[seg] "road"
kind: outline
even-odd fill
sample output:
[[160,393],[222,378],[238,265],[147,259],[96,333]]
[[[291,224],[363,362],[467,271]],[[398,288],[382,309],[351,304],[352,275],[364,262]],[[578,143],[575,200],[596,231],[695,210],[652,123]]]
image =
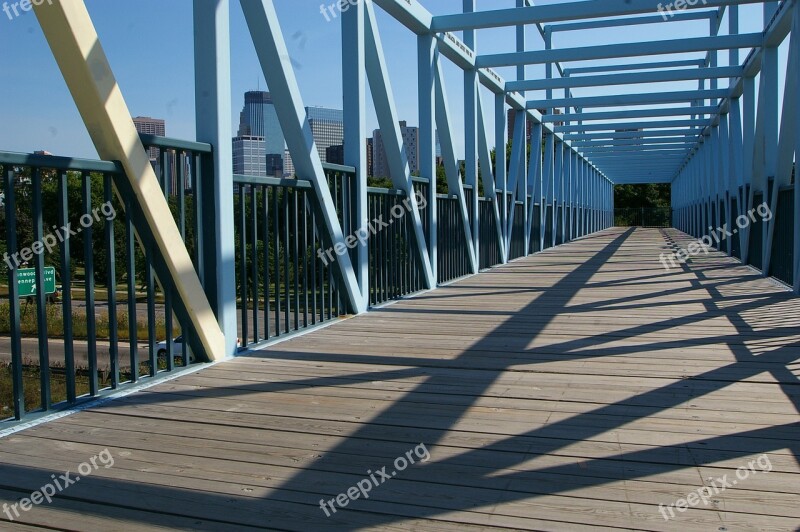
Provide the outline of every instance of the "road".
[[[48,348],[51,367],[65,366],[65,345],[63,339],[56,338],[48,340]],[[34,338],[23,338],[21,342],[24,364],[38,365],[39,355],[39,347],[38,340]],[[74,357],[76,368],[81,369],[88,369],[88,354],[89,346],[86,340],[74,340]],[[106,341],[97,341],[98,370],[110,370],[110,343]],[[120,369],[125,370],[130,368],[130,346],[127,341],[118,343]],[[0,337],[0,363],[11,363],[10,337]],[[137,351],[140,361],[148,361],[149,353],[146,342],[139,342]]]

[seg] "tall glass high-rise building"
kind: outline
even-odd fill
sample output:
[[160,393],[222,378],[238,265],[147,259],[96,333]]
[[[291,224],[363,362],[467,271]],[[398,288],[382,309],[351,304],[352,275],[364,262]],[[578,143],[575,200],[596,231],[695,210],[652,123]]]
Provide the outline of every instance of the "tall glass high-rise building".
[[263,137],[267,155],[283,155],[285,147],[285,140],[280,125],[275,107],[270,93],[262,91],[247,91],[245,95],[245,104],[240,116],[240,124],[238,132],[238,137]]
[[308,119],[316,145],[322,161],[327,161],[326,152],[327,148],[343,144],[344,133],[343,128],[343,110],[320,107],[307,107],[306,110]]

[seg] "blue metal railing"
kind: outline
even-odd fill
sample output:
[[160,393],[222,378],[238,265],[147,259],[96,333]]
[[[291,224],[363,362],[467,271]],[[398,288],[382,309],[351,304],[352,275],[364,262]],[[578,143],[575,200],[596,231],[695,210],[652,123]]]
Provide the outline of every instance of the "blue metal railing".
[[794,279],[794,235],[796,230],[800,230],[794,226],[794,185],[780,188],[778,195],[778,202],[775,217],[774,240],[771,252],[770,269],[769,274],[792,286]]
[[348,312],[345,299],[339,291],[333,264],[336,258],[330,243],[322,225],[317,201],[311,183],[303,180],[242,176],[237,174],[234,178],[235,196],[234,201],[236,244],[236,280],[241,348],[267,341],[335,318]]
[[[3,194],[2,251],[7,264],[0,275],[7,296],[0,300],[0,341],[8,343],[8,359],[0,359],[0,418],[17,421],[85,401],[205,358],[194,340],[187,312],[178,298],[142,214],[131,200],[133,196],[121,166],[113,162],[0,152]],[[145,145],[159,148],[159,159],[155,165],[160,183],[198,270],[202,264],[202,217],[197,215],[202,159],[211,154],[211,146],[144,136]]]
[[520,201],[516,201],[513,206],[514,210],[514,217],[509,250],[509,260],[513,260],[525,256],[525,233],[526,228],[525,219],[524,203]]
[[648,208],[619,208],[615,209],[614,225],[618,227],[646,227],[665,228],[672,227],[672,211],[670,207],[652,207]]
[[490,268],[502,262],[502,258],[500,254],[500,243],[497,238],[497,225],[495,217],[494,204],[491,198],[480,198],[479,203],[480,237],[479,239],[481,243],[479,251],[479,267],[481,270]]
[[439,194],[437,198],[437,267],[439,283],[446,283],[472,273],[460,209],[459,201],[456,196],[451,196]]

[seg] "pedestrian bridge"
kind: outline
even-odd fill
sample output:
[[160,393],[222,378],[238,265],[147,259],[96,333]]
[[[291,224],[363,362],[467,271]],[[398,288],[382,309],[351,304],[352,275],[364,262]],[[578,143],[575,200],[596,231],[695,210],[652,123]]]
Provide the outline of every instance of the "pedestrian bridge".
[[[795,530],[800,522],[800,364],[800,186],[796,177],[800,15],[796,1],[714,0],[665,4],[650,0],[596,0],[546,3],[518,0],[478,12],[475,0],[464,0],[461,12],[432,13],[418,0],[362,0],[321,8],[341,25],[345,165],[326,164],[320,158],[273,0],[240,2],[297,173],[291,179],[232,174],[231,134],[230,1],[193,0],[197,135],[191,140],[139,135],[84,1],[52,0],[32,7],[100,160],[1,151],[4,270],[0,285],[0,529],[244,530],[455,529]],[[405,146],[378,21],[387,14],[416,36],[419,146]],[[670,184],[672,206],[625,228],[615,216],[615,184]],[[384,141],[391,188],[368,187],[365,144],[369,97]],[[558,48],[558,35],[595,30],[606,31],[615,43]],[[674,26],[675,39],[626,42],[629,27]],[[451,106],[445,69],[462,69],[464,109]],[[507,53],[482,53],[480,44],[504,28],[513,47]],[[420,160],[419,176],[410,167],[412,148]]]

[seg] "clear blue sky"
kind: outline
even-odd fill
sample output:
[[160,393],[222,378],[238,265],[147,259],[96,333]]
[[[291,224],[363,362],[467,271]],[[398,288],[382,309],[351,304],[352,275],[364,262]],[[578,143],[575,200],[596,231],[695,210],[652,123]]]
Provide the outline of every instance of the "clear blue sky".
[[[194,139],[194,104],[191,11],[192,0],[86,0],[89,9],[132,114],[166,118],[168,136]],[[0,118],[0,150],[28,152],[42,148],[59,155],[96,158],[96,154],[32,12],[11,21],[0,11]],[[327,21],[320,13],[320,0],[275,0],[305,104],[342,108],[340,24]],[[409,31],[377,9],[400,118],[417,125],[416,74],[416,39]],[[245,91],[266,87],[238,2],[231,1],[233,96],[231,119],[236,129]],[[580,46],[701,36],[707,32],[706,21],[687,24],[656,24],[613,31],[601,30],[556,34],[556,47]],[[494,53],[514,50],[513,30],[483,30],[478,33],[479,53]],[[464,130],[460,110],[463,103],[463,86],[459,71],[449,63],[445,69],[456,134]],[[695,89],[697,84],[673,84],[591,90],[591,94]],[[742,7],[742,32],[760,31],[761,5]],[[454,13],[462,7],[460,0],[421,0],[435,14]],[[513,0],[478,0],[478,9],[515,5]],[[534,28],[529,30],[529,49],[542,49],[542,41]],[[527,77],[544,77],[543,69],[530,67]],[[509,80],[515,75],[513,69],[498,70]],[[484,88],[485,110],[493,108]],[[727,52],[720,53],[720,65],[727,65]],[[487,127],[493,128],[493,117],[487,114]],[[459,157],[463,156],[463,142],[458,142]],[[589,94],[586,90],[575,90],[577,96]],[[374,128],[377,122],[372,117],[367,127]],[[555,0],[542,0],[539,4],[559,3]],[[785,65],[785,49],[780,63]]]

